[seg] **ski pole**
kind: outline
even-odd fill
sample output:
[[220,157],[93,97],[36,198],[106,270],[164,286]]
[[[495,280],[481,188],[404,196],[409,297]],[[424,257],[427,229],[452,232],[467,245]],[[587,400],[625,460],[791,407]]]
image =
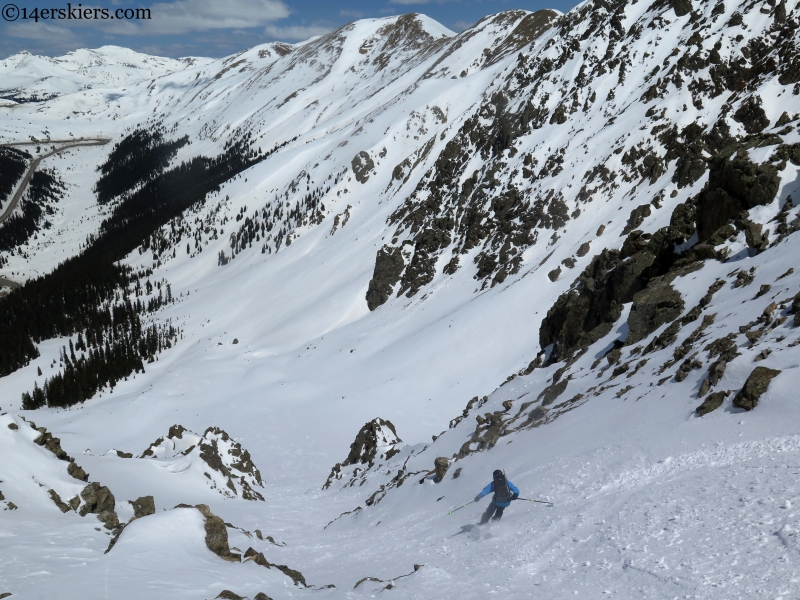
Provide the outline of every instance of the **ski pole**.
[[476,502],[476,500],[471,501],[463,505],[448,512],[448,515],[452,515],[455,512],[471,504]]
[[523,498],[516,498],[516,500],[520,500],[532,502],[537,503],[544,503],[549,505],[556,506],[555,502],[538,500]]

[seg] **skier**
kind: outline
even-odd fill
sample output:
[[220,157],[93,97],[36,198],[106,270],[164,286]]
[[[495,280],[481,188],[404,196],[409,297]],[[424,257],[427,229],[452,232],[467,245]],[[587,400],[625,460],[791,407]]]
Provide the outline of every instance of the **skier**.
[[490,518],[494,521],[500,520],[502,516],[504,509],[510,505],[511,501],[517,499],[520,493],[519,489],[510,481],[506,479],[505,474],[500,470],[493,471],[493,481],[484,488],[475,498],[475,502],[492,492],[495,492],[492,501],[482,517],[480,523],[482,525],[488,522]]

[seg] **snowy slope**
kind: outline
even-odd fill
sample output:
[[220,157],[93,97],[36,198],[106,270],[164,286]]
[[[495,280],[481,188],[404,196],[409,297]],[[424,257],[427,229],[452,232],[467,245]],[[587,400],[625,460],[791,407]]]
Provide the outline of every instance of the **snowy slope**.
[[[72,409],[20,411],[20,395],[57,372],[63,338],[39,343],[40,357],[0,380],[3,454],[20,458],[0,467],[3,519],[0,588],[25,597],[122,597],[213,598],[224,589],[252,597],[362,597],[386,588],[406,598],[601,597],[793,598],[799,594],[797,382],[797,210],[788,199],[798,197],[797,2],[776,3],[584,3],[566,15],[512,11],[489,17],[458,36],[422,15],[360,21],[303,45],[271,44],[141,81],[68,92],[44,103],[0,108],[3,141],[111,136],[118,143],[137,126],[161,121],[173,137],[189,136],[172,163],[215,154],[247,132],[268,155],[172,222],[124,261],[169,284],[176,299],[149,319],[179,324],[182,339],[139,372]],[[77,252],[113,207],[98,205],[91,190],[110,147],[78,148],[45,160],[68,184],[51,228],[11,254],[0,275],[23,283]],[[68,501],[86,487],[35,442],[22,416],[48,428],[90,477],[113,492],[120,523],[137,515],[129,502],[152,495],[157,513],[133,519],[120,533],[87,514],[61,513],[47,489]],[[552,500],[556,505],[515,502],[499,524],[475,528],[487,499],[450,514],[486,485],[494,468],[503,468],[526,498]],[[712,191],[755,197],[748,179],[725,170],[735,164],[756,174],[766,200],[717,224]],[[230,551],[258,560],[224,561],[202,543],[212,518],[180,505],[206,505],[227,524]],[[756,366],[779,370],[751,412],[733,404]],[[378,416],[394,424],[377,426],[373,457],[361,427]],[[694,409],[720,391],[720,407],[700,417]],[[312,591],[268,563],[300,571]],[[434,460],[448,469],[437,483]]]
[[59,57],[49,57],[33,55],[25,51],[0,61],[0,73],[3,79],[0,97],[17,102],[26,102],[49,99],[66,94],[72,94],[81,90],[95,88],[121,88],[141,80],[158,77],[190,67],[210,63],[211,59],[195,58],[172,59],[141,54],[125,48],[114,46],[105,46],[94,50],[80,49]]

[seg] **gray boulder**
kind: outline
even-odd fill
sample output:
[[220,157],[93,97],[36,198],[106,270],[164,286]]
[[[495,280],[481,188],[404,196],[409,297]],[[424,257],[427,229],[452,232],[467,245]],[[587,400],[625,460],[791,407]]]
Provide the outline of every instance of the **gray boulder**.
[[767,390],[771,380],[781,373],[781,370],[776,370],[761,366],[757,366],[751,373],[747,379],[743,387],[733,400],[734,405],[749,411],[755,408],[758,404],[761,397]]

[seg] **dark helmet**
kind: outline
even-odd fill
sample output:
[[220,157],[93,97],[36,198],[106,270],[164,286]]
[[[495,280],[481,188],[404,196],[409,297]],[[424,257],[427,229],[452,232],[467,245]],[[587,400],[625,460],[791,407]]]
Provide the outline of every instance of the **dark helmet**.
[[504,478],[504,472],[498,469],[493,472],[493,479],[497,479]]

